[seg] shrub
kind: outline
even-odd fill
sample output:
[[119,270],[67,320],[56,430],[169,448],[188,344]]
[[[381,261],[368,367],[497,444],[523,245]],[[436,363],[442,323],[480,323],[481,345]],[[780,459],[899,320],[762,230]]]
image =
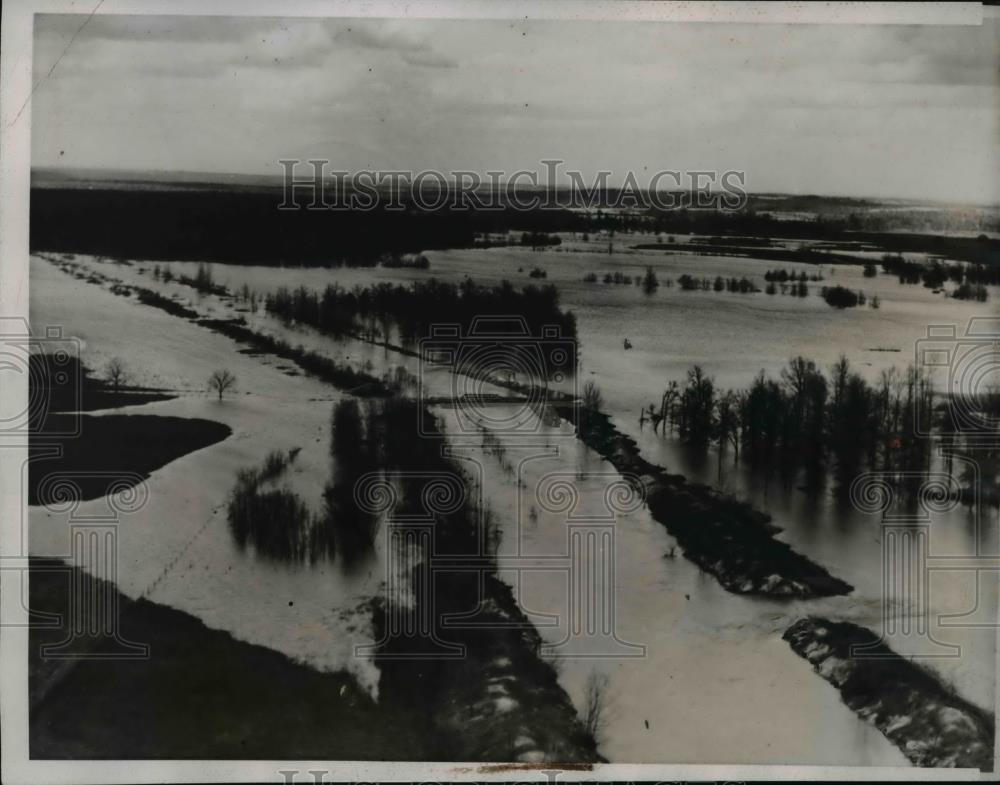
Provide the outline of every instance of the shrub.
[[954,298],[962,300],[974,300],[978,302],[986,302],[988,299],[988,291],[985,286],[976,284],[964,283],[955,289],[952,295]]
[[594,412],[599,411],[602,407],[604,402],[602,393],[596,383],[592,380],[588,380],[583,386],[582,402],[583,408],[589,412]]
[[821,295],[827,304],[833,307],[840,309],[851,307],[856,307],[859,303],[859,298],[857,293],[840,285],[832,287],[823,287],[821,291]]
[[659,288],[659,281],[652,267],[647,267],[642,281],[643,291],[647,294],[652,294]]

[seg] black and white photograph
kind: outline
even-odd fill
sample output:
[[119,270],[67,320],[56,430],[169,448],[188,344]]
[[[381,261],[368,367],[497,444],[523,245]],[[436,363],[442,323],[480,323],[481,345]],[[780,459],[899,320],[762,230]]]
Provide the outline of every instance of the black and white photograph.
[[0,679],[4,781],[15,783],[266,781],[287,785],[343,781],[768,779],[875,778],[995,778],[1000,566],[1000,7],[994,4],[517,2],[87,2],[11,0],[4,4],[0,261]]

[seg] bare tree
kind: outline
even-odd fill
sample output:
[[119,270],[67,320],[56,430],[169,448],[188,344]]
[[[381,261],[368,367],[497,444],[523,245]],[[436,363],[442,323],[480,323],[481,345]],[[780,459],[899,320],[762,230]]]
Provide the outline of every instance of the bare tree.
[[607,720],[608,700],[607,692],[609,683],[609,679],[606,674],[595,671],[591,671],[587,678],[585,683],[583,720],[586,730],[596,741],[604,729]]
[[585,410],[592,411],[598,411],[604,405],[604,400],[601,392],[599,388],[593,380],[587,380],[583,388],[582,403]]
[[115,393],[119,392],[120,387],[125,381],[127,374],[124,363],[119,357],[114,357],[106,364],[105,372],[113,387]]
[[222,400],[224,392],[235,384],[237,378],[226,369],[221,369],[213,372],[209,379],[208,385],[209,389],[217,392],[219,400]]

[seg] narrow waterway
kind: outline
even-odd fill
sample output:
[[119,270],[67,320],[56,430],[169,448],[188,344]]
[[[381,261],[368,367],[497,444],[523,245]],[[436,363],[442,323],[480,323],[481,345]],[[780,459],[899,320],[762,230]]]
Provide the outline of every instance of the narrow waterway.
[[[602,753],[612,761],[680,763],[708,759],[722,763],[769,763],[907,765],[905,758],[875,729],[859,720],[840,700],[837,692],[817,676],[780,638],[785,628],[814,607],[810,602],[776,601],[732,595],[680,555],[666,530],[623,487],[613,467],[576,440],[570,427],[542,428],[537,439],[500,435],[485,446],[456,425],[453,411],[439,410],[454,446],[478,471],[485,499],[504,532],[499,554],[508,557],[502,576],[516,589],[522,607],[531,612],[566,689],[583,710],[588,679],[595,672],[607,675],[608,709],[600,740]],[[614,573],[590,568],[582,577],[570,568],[573,529],[586,538],[588,532],[611,532],[597,540],[597,563],[614,561]],[[614,635],[601,634],[609,623]],[[582,619],[581,632],[571,634]]]

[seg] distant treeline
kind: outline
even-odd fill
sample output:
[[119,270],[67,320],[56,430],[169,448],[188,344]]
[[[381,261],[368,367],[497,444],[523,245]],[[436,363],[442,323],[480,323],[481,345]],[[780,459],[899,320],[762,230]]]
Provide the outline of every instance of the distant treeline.
[[[843,219],[820,217],[814,219],[780,220],[769,214],[750,211],[726,212],[677,210],[673,211],[654,211],[638,216],[596,215],[593,220],[599,228],[621,231],[638,230],[680,234],[713,235],[710,240],[745,246],[739,251],[742,255],[787,262],[859,264],[859,258],[810,248],[797,249],[751,248],[745,241],[749,237],[813,240],[840,240],[876,246],[892,253],[928,253],[971,263],[992,266],[1000,265],[1000,239],[994,239],[982,234],[976,237],[950,237],[933,234],[858,231],[863,222],[848,217]],[[716,242],[697,245],[677,243],[675,249],[707,252],[721,246]],[[648,244],[637,247],[655,249],[658,245]],[[671,246],[660,244],[665,250]]]
[[403,254],[430,249],[473,246],[476,229],[468,214],[448,211],[425,212],[391,211],[279,210],[281,191],[167,191],[36,188],[31,193],[30,243],[32,251],[59,251],[148,260],[209,261],[228,263],[309,265],[376,264],[384,254]]
[[[529,285],[518,291],[507,281],[495,286],[481,286],[468,279],[458,284],[429,279],[425,282],[415,282],[407,286],[384,283],[347,290],[333,283],[320,293],[303,287],[295,289],[281,288],[266,298],[266,309],[286,321],[294,321],[309,325],[335,337],[361,337],[372,340],[379,336],[388,342],[392,327],[396,328],[403,347],[413,348],[420,339],[430,337],[434,325],[458,325],[464,337],[472,334],[478,320],[491,317],[507,320],[518,316],[530,334],[521,337],[529,341],[537,340],[547,328],[554,328],[559,341],[574,342],[577,334],[575,315],[560,308],[558,290],[552,285],[539,286]],[[561,362],[549,363],[547,370],[573,371],[576,357],[566,355]],[[518,326],[507,321],[490,322],[490,328],[504,334]],[[515,340],[518,332],[509,332]]]
[[[641,282],[641,278],[632,276],[619,271],[605,273],[602,280],[604,284],[626,285],[630,285]],[[596,272],[590,272],[583,277],[583,281],[587,283],[595,283],[599,280]]]
[[834,253],[824,248],[787,248],[761,245],[745,246],[734,244],[710,244],[691,242],[660,242],[656,243],[641,243],[634,246],[635,250],[659,250],[693,255],[738,257],[781,262],[818,265],[829,264],[856,265],[860,261],[858,257],[840,253]]
[[808,274],[804,271],[797,272],[783,269],[769,270],[765,271],[764,280],[768,282],[784,283],[796,281],[804,283],[808,281],[818,282],[824,280],[824,277],[818,273]]
[[725,291],[733,293],[755,293],[761,290],[747,277],[735,278],[736,277],[725,278],[717,276],[713,279],[708,277],[696,278],[686,273],[678,277],[677,282],[681,290],[686,291],[701,290],[706,291],[711,289],[717,292]]
[[[959,299],[974,299],[982,302],[988,299],[987,285],[1000,285],[1000,266],[986,266],[979,264],[950,264],[936,260],[928,264],[922,264],[908,260],[899,254],[887,254],[882,256],[881,267],[885,273],[897,276],[899,283],[915,285],[922,282],[926,288],[939,289],[948,281],[958,284],[951,295]],[[874,262],[865,263],[864,276],[871,277],[877,276],[877,269]]]
[[[701,244],[707,252],[724,242],[744,246],[744,255],[766,253],[776,261],[857,264],[859,259],[810,249],[762,249],[752,238],[842,240],[875,245],[891,253],[923,252],[982,265],[1000,265],[1000,241],[986,237],[947,237],[930,234],[855,231],[864,224],[853,217],[780,220],[760,211],[722,212],[713,210],[577,211],[555,208],[520,210],[507,205],[495,210],[448,209],[424,210],[413,207],[401,210],[278,210],[282,189],[211,189],[165,190],[39,187],[31,189],[31,250],[75,252],[134,259],[212,261],[234,263],[328,265],[375,264],[384,253],[405,254],[440,248],[473,247],[477,236],[504,234],[516,229],[549,245],[555,232],[658,232],[699,235],[711,242]],[[687,244],[686,251],[697,252],[699,244]]]

